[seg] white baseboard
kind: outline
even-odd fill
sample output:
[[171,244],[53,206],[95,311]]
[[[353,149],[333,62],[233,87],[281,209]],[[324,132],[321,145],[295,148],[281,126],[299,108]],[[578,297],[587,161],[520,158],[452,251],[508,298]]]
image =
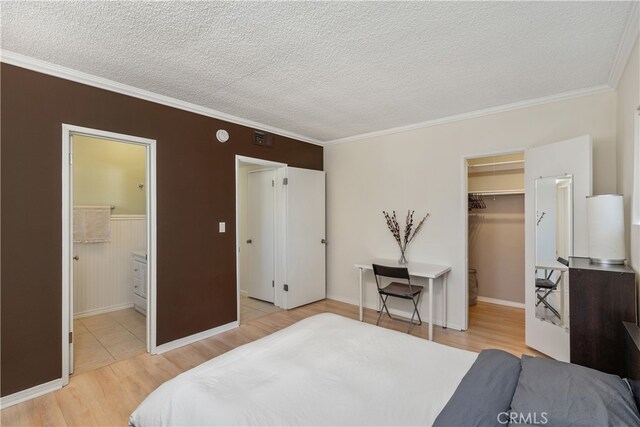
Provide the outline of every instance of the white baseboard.
[[500,305],[524,309],[526,304],[517,302],[491,298],[487,297],[479,296],[477,298],[478,301],[483,302]]
[[227,331],[239,327],[239,321],[235,321],[230,323],[198,333],[163,344],[156,347],[153,354],[161,354],[175,349],[210,337]]
[[241,296],[248,297],[248,291],[240,289],[240,291],[239,292]]
[[62,388],[62,379],[60,378],[26,389],[4,397],[0,398],[0,410],[40,396]]
[[120,304],[102,308],[90,310],[74,314],[74,319],[77,319],[111,312],[131,308],[135,307],[133,303],[126,303],[124,304]]

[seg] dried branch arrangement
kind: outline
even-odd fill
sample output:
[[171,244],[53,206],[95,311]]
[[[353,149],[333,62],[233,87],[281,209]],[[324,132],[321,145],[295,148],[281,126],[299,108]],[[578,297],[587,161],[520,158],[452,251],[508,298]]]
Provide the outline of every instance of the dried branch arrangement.
[[383,214],[386,220],[388,227],[399,246],[401,253],[400,263],[407,263],[405,253],[408,245],[416,236],[422,227],[425,221],[431,214],[427,213],[418,224],[414,231],[413,229],[414,223],[413,216],[415,211],[409,210],[406,217],[405,222],[404,232],[401,236],[401,230],[397,219],[396,212],[393,210],[391,215],[387,212],[383,210]]

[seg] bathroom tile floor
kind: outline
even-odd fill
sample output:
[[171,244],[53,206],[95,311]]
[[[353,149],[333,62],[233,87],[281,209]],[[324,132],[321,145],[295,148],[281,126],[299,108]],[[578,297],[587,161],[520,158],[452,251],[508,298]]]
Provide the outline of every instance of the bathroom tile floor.
[[[146,352],[146,321],[145,317],[131,308],[74,320],[74,375],[108,365],[114,362],[132,357]],[[247,297],[242,295],[240,300],[241,308],[240,322],[243,323],[282,310],[270,303]]]
[[240,300],[240,322],[241,324],[258,318],[271,313],[282,311],[282,309],[275,306],[271,303],[255,299],[241,295]]
[[146,318],[132,308],[81,318],[74,320],[74,375],[108,365],[114,362],[135,356],[146,351]]

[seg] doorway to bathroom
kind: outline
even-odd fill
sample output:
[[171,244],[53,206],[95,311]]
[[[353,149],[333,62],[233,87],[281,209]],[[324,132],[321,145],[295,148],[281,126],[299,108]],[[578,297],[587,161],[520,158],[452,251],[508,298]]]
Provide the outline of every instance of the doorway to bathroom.
[[131,136],[73,126],[63,125],[63,330],[68,342],[63,342],[63,379],[66,384],[70,374],[77,374],[98,368],[155,349],[155,164],[155,141]]

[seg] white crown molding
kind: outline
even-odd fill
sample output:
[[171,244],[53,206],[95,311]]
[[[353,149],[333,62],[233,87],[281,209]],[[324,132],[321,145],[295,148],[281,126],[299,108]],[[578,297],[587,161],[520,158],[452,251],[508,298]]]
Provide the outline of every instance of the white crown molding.
[[[0,49],[0,61],[12,65],[114,92],[206,116],[245,126],[262,130],[313,144],[323,146],[345,143],[403,132],[510,111],[560,101],[612,91],[615,86],[601,85],[512,103],[407,125],[345,137],[327,141],[322,141],[256,122],[231,115],[222,112],[133,87],[92,75],[9,51]],[[623,47],[627,50],[625,62],[620,67],[621,74],[635,41],[627,42],[635,34],[639,33],[637,22],[633,25],[633,19],[628,19],[624,40],[621,44],[614,66],[621,62]],[[636,4],[631,14],[637,13],[638,9]]]
[[618,50],[611,69],[608,80],[608,85],[615,89],[630,57],[633,48],[640,32],[640,7],[638,2],[635,2],[632,7],[631,12],[628,17],[625,26],[622,39],[618,47]]
[[441,118],[408,125],[355,135],[324,142],[324,146],[353,142],[361,140],[430,127],[485,116],[525,108],[561,101],[613,91],[614,89],[607,85],[599,85],[593,87],[566,92],[539,98],[531,99],[484,109]]
[[323,145],[321,141],[302,135],[225,113],[219,111],[148,91],[89,74],[6,50],[0,48],[0,62],[83,84],[103,89],[194,113],[276,134],[316,145]]

